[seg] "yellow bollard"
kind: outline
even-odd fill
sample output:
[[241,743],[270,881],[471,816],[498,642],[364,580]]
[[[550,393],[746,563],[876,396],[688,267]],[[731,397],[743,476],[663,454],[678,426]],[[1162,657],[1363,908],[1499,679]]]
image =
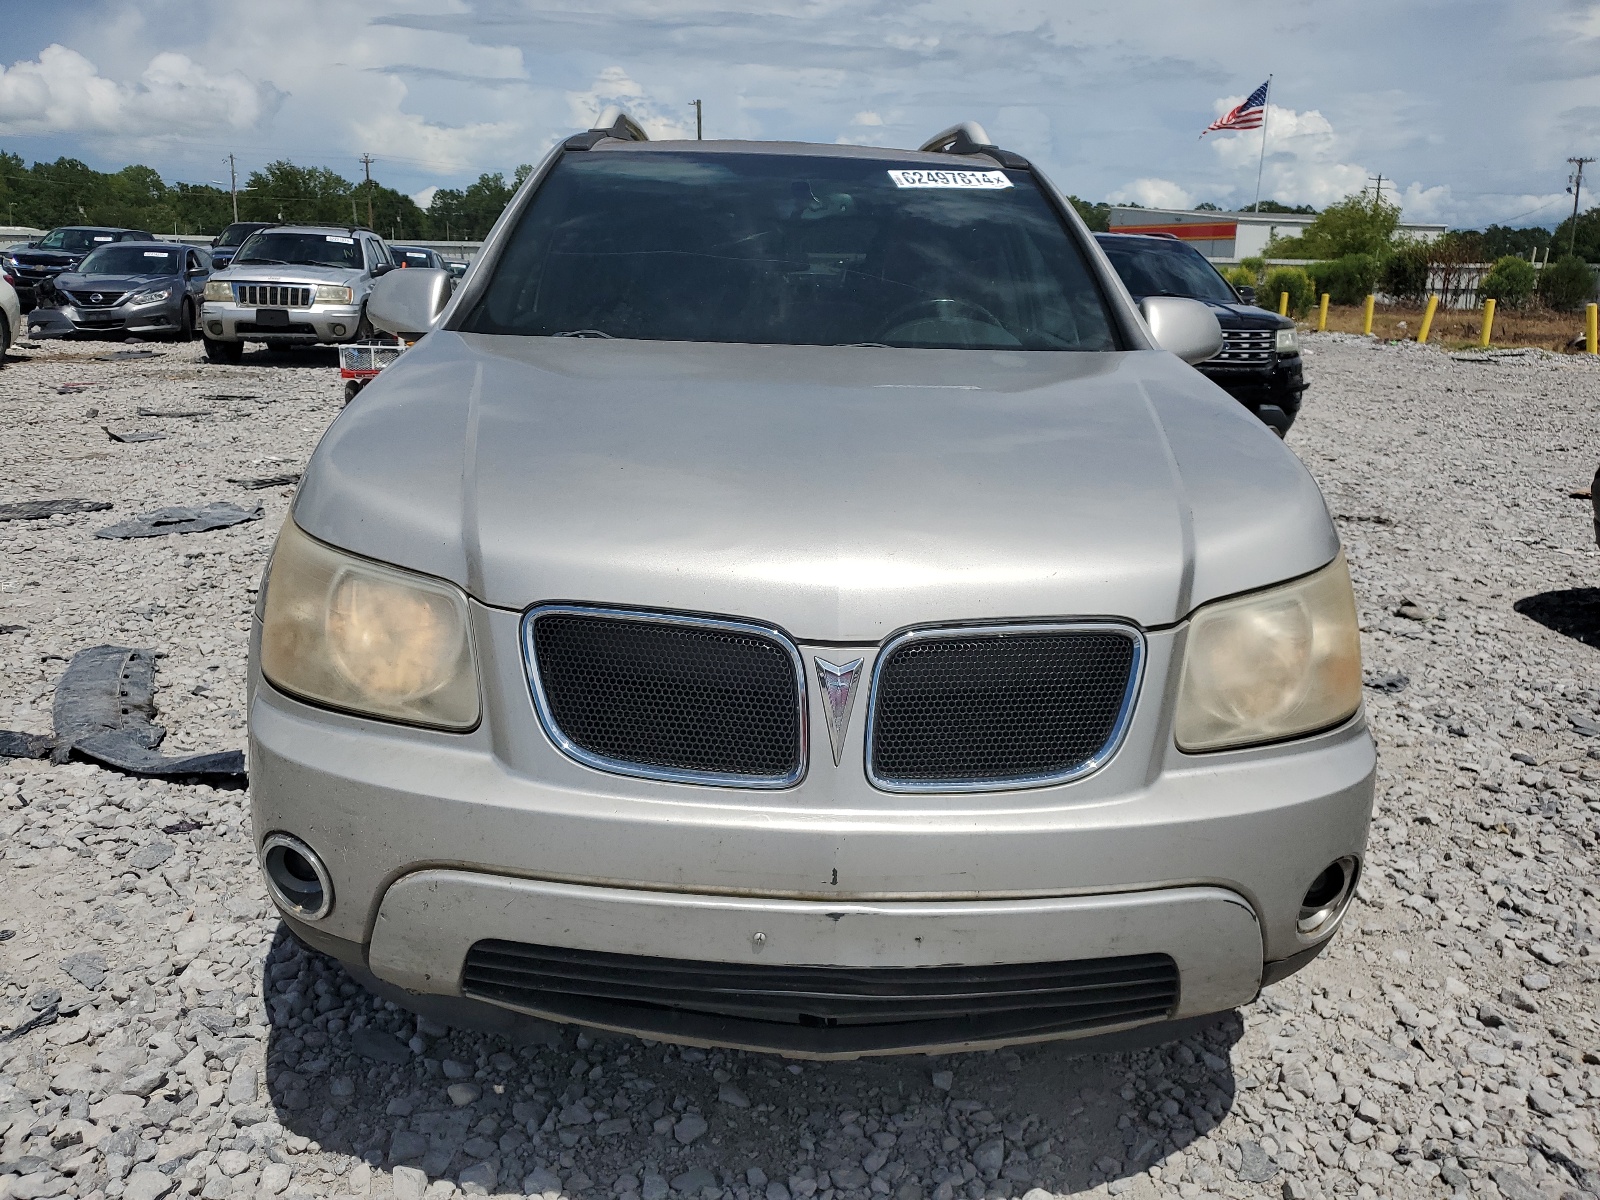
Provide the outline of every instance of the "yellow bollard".
[[1278,311],[1279,315],[1288,316],[1289,298],[1289,293],[1283,290],[1280,294]]
[[1490,347],[1492,330],[1497,301],[1493,298],[1485,299],[1482,325],[1479,344],[1480,348],[1486,348]]
[[1600,305],[1591,303],[1586,306],[1586,318],[1585,347],[1587,352],[1591,354],[1600,353],[1600,318]]
[[1438,304],[1438,296],[1434,295],[1429,297],[1417,339],[1419,344],[1427,343],[1431,327]]
[[1330,296],[1328,293],[1323,293],[1320,298],[1317,328],[1317,332],[1326,332],[1327,319]]
[[1371,336],[1373,326],[1375,299],[1375,295],[1369,294],[1365,300],[1362,332],[1364,336]]

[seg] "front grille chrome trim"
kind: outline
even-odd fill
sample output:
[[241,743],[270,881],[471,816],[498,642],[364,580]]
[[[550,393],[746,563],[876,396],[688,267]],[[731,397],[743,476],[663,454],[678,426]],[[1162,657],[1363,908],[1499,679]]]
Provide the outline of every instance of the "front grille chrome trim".
[[[525,671],[540,725],[558,750],[579,763],[607,773],[667,782],[723,787],[774,790],[794,787],[806,777],[809,763],[809,720],[804,662],[796,643],[774,627],[738,620],[694,616],[658,611],[566,604],[546,604],[529,609],[523,616],[521,639]],[[541,616],[566,615],[646,622],[759,636],[780,646],[790,658],[796,683],[796,718],[798,722],[798,766],[782,776],[761,776],[688,770],[616,759],[589,751],[571,739],[557,723],[541,677],[534,641],[534,625]]]
[[[874,662],[865,733],[866,777],[875,788],[892,793],[970,793],[1018,790],[1063,784],[1080,779],[1100,769],[1117,753],[1126,737],[1143,680],[1145,661],[1145,637],[1138,628],[1119,621],[1067,621],[971,626],[946,626],[908,630],[885,642]],[[909,780],[881,777],[874,763],[874,737],[883,669],[897,649],[911,642],[959,638],[988,638],[1065,632],[1112,633],[1126,637],[1133,645],[1127,686],[1111,731],[1103,745],[1091,757],[1065,771],[1041,775],[995,779]]]
[[236,303],[247,306],[300,309],[309,309],[313,304],[315,288],[311,285],[241,282],[232,284]]

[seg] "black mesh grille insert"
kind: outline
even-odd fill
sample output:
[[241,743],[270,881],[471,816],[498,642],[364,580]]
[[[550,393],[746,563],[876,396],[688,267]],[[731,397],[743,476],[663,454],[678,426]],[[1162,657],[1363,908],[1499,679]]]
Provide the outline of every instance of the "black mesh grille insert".
[[1113,736],[1136,662],[1137,644],[1131,636],[1113,630],[1058,630],[996,635],[951,635],[909,639],[890,649],[879,670],[871,744],[872,777],[885,784],[995,783],[1068,774],[1096,756]]
[[1178,971],[1169,955],[1153,954],[1039,964],[905,968],[863,968],[772,966],[681,960],[559,948],[493,940],[475,943],[467,955],[462,986],[466,995],[580,1019],[600,1003],[635,1010],[667,1010],[753,1022],[822,1028],[1006,1019],[1011,1028],[1038,1030],[1086,1029],[1168,1016],[1178,997]]
[[561,732],[587,754],[645,768],[770,780],[795,778],[802,768],[800,685],[792,655],[778,639],[752,631],[563,612],[536,615],[533,621],[533,648],[549,715]]

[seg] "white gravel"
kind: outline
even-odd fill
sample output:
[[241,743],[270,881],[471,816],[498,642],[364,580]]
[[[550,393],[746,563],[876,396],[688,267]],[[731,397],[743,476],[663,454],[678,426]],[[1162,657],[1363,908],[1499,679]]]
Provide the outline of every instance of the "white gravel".
[[[1594,832],[1600,811],[1600,570],[1587,507],[1567,494],[1588,484],[1600,449],[1600,362],[1535,354],[1469,363],[1436,351],[1330,335],[1308,337],[1311,392],[1290,442],[1320,479],[1344,535],[1362,604],[1369,681],[1368,706],[1382,750],[1377,821],[1360,899],[1331,953],[1251,1006],[1170,1047],[1076,1058],[1066,1044],[979,1055],[813,1065],[557,1031],[550,1045],[526,1046],[434,1026],[367,997],[335,965],[299,951],[278,929],[252,863],[245,794],[127,778],[89,765],[0,760],[0,930],[0,1037],[59,991],[58,1020],[0,1044],[0,1199],[202,1197],[529,1194],[690,1200],[1046,1200],[1048,1195],[1576,1197],[1600,1190],[1600,888]],[[0,376],[0,502],[67,496],[114,501],[114,510],[0,525],[0,625],[25,628],[0,634],[0,728],[48,733],[53,683],[74,651],[104,641],[161,651],[157,699],[169,754],[243,745],[243,656],[253,589],[292,489],[245,490],[227,480],[295,472],[341,402],[332,355],[250,356],[242,367],[207,366],[193,347],[160,347],[149,360],[95,361],[112,343],[15,351]],[[265,519],[221,531],[134,541],[96,540],[93,530],[152,508],[219,501],[265,505]],[[168,437],[115,444],[100,427]],[[139,410],[214,410],[202,417],[137,416]]]

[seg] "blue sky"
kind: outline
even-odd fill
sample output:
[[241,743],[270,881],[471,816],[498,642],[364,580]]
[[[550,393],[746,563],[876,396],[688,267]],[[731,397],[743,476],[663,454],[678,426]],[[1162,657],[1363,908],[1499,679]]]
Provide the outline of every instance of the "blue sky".
[[1481,3],[1470,0],[1228,2],[993,0],[986,4],[841,0],[739,3],[711,0],[624,0],[609,4],[500,0],[77,0],[49,5],[0,0],[0,147],[33,159],[70,155],[103,169],[144,161],[171,179],[225,182],[230,149],[246,171],[279,156],[357,176],[362,153],[373,154],[379,179],[419,196],[533,159],[612,101],[625,105],[657,136],[693,134],[692,98],[705,100],[706,136],[913,145],[958,119],[978,119],[1001,144],[1034,158],[1062,188],[1091,199],[1130,199],[1153,205],[1248,204],[1254,195],[1258,134],[1197,135],[1270,72],[1275,76],[1263,195],[1320,206],[1362,186],[1371,174],[1395,181],[1408,219],[1465,225],[1555,223],[1565,214],[1568,155],[1600,153],[1600,2]]

